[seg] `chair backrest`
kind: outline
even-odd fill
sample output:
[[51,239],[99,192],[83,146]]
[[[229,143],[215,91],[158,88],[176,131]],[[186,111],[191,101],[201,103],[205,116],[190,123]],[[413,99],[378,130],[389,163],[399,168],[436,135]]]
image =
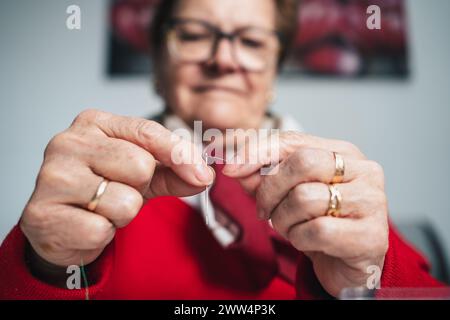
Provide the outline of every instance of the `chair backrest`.
[[427,258],[431,265],[431,272],[434,277],[443,282],[449,284],[450,282],[450,268],[448,262],[448,257],[445,251],[440,238],[435,229],[429,221],[418,221],[414,222],[397,223],[396,226],[404,238],[414,246]]

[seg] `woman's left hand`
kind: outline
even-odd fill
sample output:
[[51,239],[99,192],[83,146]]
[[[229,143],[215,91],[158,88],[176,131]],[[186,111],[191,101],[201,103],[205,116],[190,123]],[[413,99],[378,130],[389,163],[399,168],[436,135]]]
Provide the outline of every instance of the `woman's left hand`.
[[[387,201],[384,189],[384,175],[382,167],[378,163],[368,160],[352,143],[315,137],[295,132],[286,132],[279,135],[279,149],[280,162],[269,175],[261,176],[258,171],[265,163],[240,165],[230,164],[224,168],[224,174],[240,179],[244,187],[256,196],[260,218],[270,219],[274,229],[300,251],[304,252],[312,261],[315,273],[325,290],[337,298],[343,288],[365,286],[370,275],[368,266],[375,266],[383,270],[384,259],[388,246],[388,218]],[[329,187],[336,173],[336,161],[333,151],[344,157],[345,171],[342,182],[335,185],[342,196],[341,209],[338,217],[327,215],[330,201],[330,192]],[[250,159],[251,153],[265,154],[263,149],[245,150]]]

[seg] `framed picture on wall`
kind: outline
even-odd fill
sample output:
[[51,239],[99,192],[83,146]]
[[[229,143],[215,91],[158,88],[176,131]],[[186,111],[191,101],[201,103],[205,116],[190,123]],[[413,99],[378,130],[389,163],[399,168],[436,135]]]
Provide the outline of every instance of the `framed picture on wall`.
[[[399,78],[407,78],[410,73],[408,59],[408,31],[405,0],[301,0],[298,13],[297,30],[292,51],[283,71],[283,75],[294,76],[318,77]],[[152,20],[156,7],[161,0],[110,0],[108,63],[108,76],[113,77],[148,75],[152,69],[149,52],[148,27]],[[381,9],[380,13],[381,29],[372,30],[367,27],[368,14],[367,9],[371,5],[377,5]]]

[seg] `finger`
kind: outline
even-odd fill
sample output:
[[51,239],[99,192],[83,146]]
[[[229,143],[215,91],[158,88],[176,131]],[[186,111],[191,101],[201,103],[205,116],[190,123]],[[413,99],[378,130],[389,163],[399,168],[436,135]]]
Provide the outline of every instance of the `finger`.
[[376,251],[377,245],[384,245],[384,240],[386,231],[385,224],[373,219],[362,220],[342,219],[330,217],[320,217],[307,222],[293,226],[288,233],[288,239],[295,248],[300,251],[306,251],[321,252],[327,255],[340,258],[355,258],[362,255],[370,255],[370,250]]
[[[291,154],[286,160],[279,164],[277,174],[262,177],[256,195],[257,202],[259,207],[259,215],[261,219],[268,219],[272,211],[276,206],[287,194],[294,187],[299,184],[309,182],[321,182],[327,184],[331,182],[335,174],[336,167],[333,153],[327,150],[306,148],[302,147]],[[361,166],[364,166],[364,162],[350,158],[345,160],[345,170],[343,178],[343,182],[348,182],[358,177],[359,172],[361,172]]]
[[[95,213],[102,215],[113,223],[116,227],[120,228],[129,224],[136,216],[140,210],[143,204],[144,198],[147,199],[159,196],[171,195],[180,197],[193,195],[202,192],[205,188],[190,185],[177,176],[171,169],[160,165],[156,170],[149,187],[144,196],[135,189],[127,185],[113,181],[109,182],[96,207]],[[86,209],[89,203],[92,199],[104,178],[86,170],[74,170],[73,184],[84,187],[68,188],[71,192],[63,199],[58,199],[63,202],[81,206]]]
[[37,180],[38,186],[37,190],[38,194],[42,195],[50,201],[54,203],[75,205],[76,206],[85,206],[92,198],[100,184],[103,178],[93,173],[91,169],[81,163],[77,159],[73,160],[63,158],[45,162],[41,169]]
[[104,193],[101,197],[95,210],[95,212],[111,221],[115,227],[120,228],[124,227],[130,223],[135,218],[142,207],[143,203],[143,196],[135,189],[127,185],[120,183],[111,181],[108,184]]
[[104,248],[109,244],[114,237],[115,233],[114,225],[107,219],[100,215],[78,208],[72,206],[58,205],[47,221],[53,221],[47,224],[52,226],[47,229],[48,234],[52,234],[51,238],[54,242],[53,246],[61,246],[61,249],[68,249],[91,250]]
[[[288,231],[292,226],[312,220],[326,215],[329,207],[330,195],[328,185],[321,183],[303,183],[294,187],[275,209],[271,216],[271,221],[275,230],[286,238]],[[335,186],[341,194],[342,198],[340,213],[340,218],[358,219],[376,214],[380,209],[384,207],[385,200],[384,193],[380,190],[364,183],[354,182],[349,183],[339,184]]]
[[[347,159],[352,158],[361,160],[366,158],[357,147],[350,143],[345,141],[327,139],[313,136],[298,132],[291,131],[287,131],[271,137],[267,139],[261,139],[261,143],[257,145],[253,144],[245,144],[243,147],[246,151],[239,151],[236,158],[232,158],[223,169],[223,173],[229,176],[238,178],[247,176],[259,170],[266,165],[281,162],[293,152],[302,147],[328,150],[339,153]],[[247,159],[253,159],[250,163],[241,164],[243,153]],[[259,161],[254,161],[255,158]]]
[[198,186],[205,186],[211,184],[213,177],[202,157],[202,151],[192,143],[171,132],[156,122],[138,118],[119,116],[104,112],[94,110],[90,110],[81,114],[74,123],[75,127],[78,123],[84,125],[92,123],[105,134],[109,137],[125,140],[133,143],[145,149],[164,165],[173,169],[175,173],[188,183]]
[[[62,164],[56,163],[46,165],[41,172],[41,182],[48,188],[55,191],[52,192],[52,199],[59,204],[68,204],[74,206],[83,208],[87,211],[88,206],[104,179],[92,172],[89,168],[81,166],[66,167]],[[94,213],[100,214],[118,227],[122,227],[128,224],[136,215],[142,206],[143,202],[143,197],[137,190],[127,185],[113,181],[109,181],[106,188],[100,198]],[[40,190],[42,193],[46,190]]]
[[[44,193],[50,196],[52,202],[62,204],[69,204],[87,209],[88,204],[92,200],[104,178],[94,173],[88,167],[80,165],[77,161],[71,162],[64,159],[58,159],[46,163],[40,171],[40,176],[38,180],[41,185],[39,192]],[[143,195],[133,188],[124,184],[113,181],[110,181],[99,202],[96,211],[113,221],[116,226],[121,227],[127,224],[136,214],[142,205]],[[204,190],[204,187],[193,186],[187,183],[176,175],[171,169],[163,166],[159,166],[151,180],[151,184],[145,194],[145,198],[165,195],[184,196],[194,195]]]
[[246,191],[253,196],[256,195],[256,191],[261,182],[261,176],[259,173],[255,173],[247,177],[238,180],[244,189]]
[[131,186],[143,194],[147,191],[155,169],[155,160],[149,152],[134,144],[120,139],[98,139],[94,148],[86,148],[83,157],[89,166],[96,174],[109,180],[119,182]]
[[[160,196],[166,196],[170,195],[174,196],[181,197],[191,196],[199,193],[205,190],[205,187],[194,186],[184,181],[179,177],[174,172],[171,168],[160,166],[155,171],[155,173],[152,179],[150,187],[147,192],[144,196],[147,199],[149,199]],[[210,170],[214,173],[213,169],[209,167],[209,171]]]

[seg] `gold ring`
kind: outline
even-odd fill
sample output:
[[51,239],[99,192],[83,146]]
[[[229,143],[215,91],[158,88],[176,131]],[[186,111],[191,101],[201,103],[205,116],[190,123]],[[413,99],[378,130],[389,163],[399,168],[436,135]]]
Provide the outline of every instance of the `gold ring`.
[[94,212],[96,209],[98,205],[101,198],[105,192],[109,182],[107,179],[103,179],[98,188],[95,194],[87,206],[88,210]]
[[332,184],[341,183],[343,182],[343,180],[345,172],[345,163],[343,158],[339,153],[333,152],[334,157],[335,161],[335,173],[333,178],[331,182]]
[[340,212],[342,200],[342,196],[340,192],[334,184],[333,184],[328,185],[328,186],[330,194],[329,206],[326,215],[329,216],[338,217],[340,216]]

